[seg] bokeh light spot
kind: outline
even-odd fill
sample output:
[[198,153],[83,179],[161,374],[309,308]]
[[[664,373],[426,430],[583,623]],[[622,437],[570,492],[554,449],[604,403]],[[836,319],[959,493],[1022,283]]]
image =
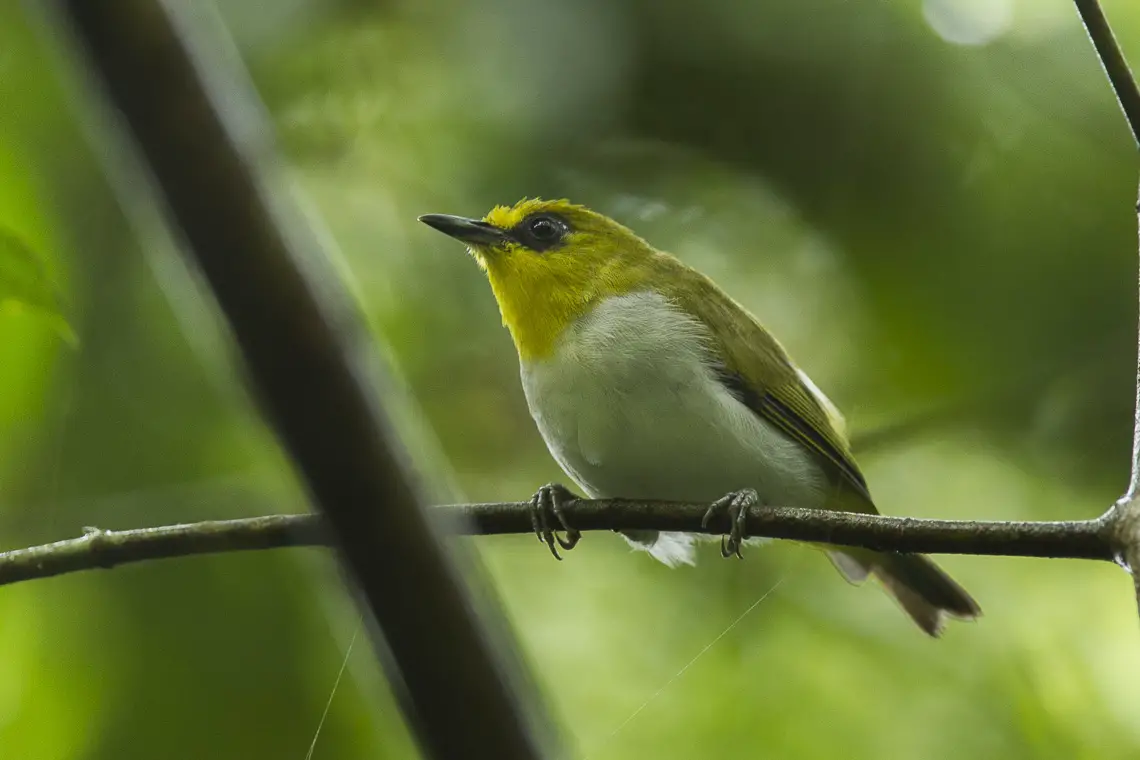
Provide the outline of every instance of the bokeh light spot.
[[946,41],[963,45],[984,45],[998,38],[1010,29],[1013,19],[1013,0],[923,0],[923,14],[930,27]]

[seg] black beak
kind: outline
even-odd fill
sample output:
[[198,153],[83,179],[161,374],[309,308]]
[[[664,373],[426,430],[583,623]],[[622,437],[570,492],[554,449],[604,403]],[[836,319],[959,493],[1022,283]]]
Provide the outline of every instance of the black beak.
[[441,232],[460,241],[474,245],[493,245],[503,241],[506,237],[505,233],[497,227],[482,221],[452,215],[440,214],[428,214],[418,217],[420,221]]

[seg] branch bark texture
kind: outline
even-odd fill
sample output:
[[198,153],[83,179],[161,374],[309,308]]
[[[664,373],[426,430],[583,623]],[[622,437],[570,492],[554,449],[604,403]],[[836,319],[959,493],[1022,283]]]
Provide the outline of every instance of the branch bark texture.
[[[1114,560],[1113,522],[1106,519],[1046,522],[936,520],[856,514],[793,508],[753,507],[747,513],[747,530],[750,535],[908,552]],[[0,554],[0,585],[161,558],[286,547],[331,545],[331,535],[320,518],[312,515],[278,515],[235,520],[206,522],[122,531],[89,530],[81,537]],[[624,500],[573,500],[562,506],[570,524],[582,531],[651,529],[713,534],[726,533],[730,528],[726,515],[702,528],[702,518],[708,505]],[[435,507],[453,533],[488,535],[532,533],[530,502],[505,502]]]

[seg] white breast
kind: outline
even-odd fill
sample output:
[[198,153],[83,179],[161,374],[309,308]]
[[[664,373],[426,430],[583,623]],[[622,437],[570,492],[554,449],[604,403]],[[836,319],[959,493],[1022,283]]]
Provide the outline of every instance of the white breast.
[[522,379],[531,412],[553,456],[588,495],[711,502],[727,492],[754,487],[764,504],[811,507],[823,503],[826,478],[816,461],[804,449],[743,405],[719,382],[709,364],[708,333],[704,326],[652,291],[610,298],[566,330],[551,358],[522,365]]

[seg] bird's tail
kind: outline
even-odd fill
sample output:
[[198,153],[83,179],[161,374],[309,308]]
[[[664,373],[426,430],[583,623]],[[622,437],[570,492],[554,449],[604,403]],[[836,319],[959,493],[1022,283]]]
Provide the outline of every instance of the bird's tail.
[[946,615],[963,619],[973,619],[981,615],[980,607],[970,595],[925,555],[846,549],[829,551],[829,555],[839,570],[852,582],[862,581],[869,574],[875,575],[887,590],[922,630],[934,637],[940,635]]

